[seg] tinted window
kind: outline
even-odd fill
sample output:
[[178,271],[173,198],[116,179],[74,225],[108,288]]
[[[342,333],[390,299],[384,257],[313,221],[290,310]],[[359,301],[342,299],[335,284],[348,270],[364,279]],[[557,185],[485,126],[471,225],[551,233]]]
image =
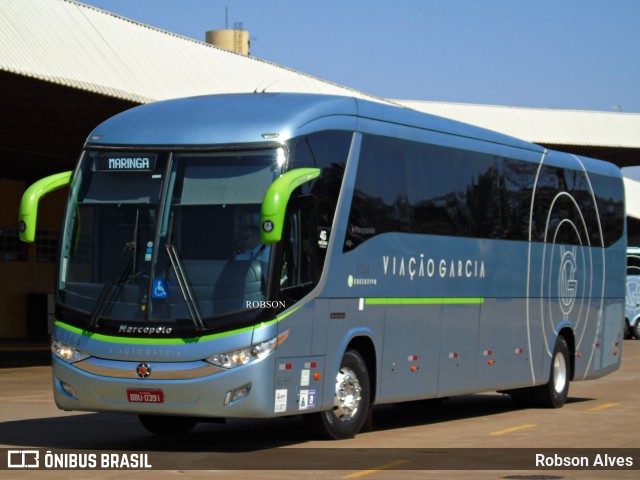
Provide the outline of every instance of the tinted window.
[[289,145],[292,168],[321,168],[321,174],[316,180],[303,184],[300,188],[300,194],[312,194],[316,198],[318,215],[318,226],[330,228],[332,224],[338,197],[340,190],[353,134],[347,131],[324,131],[296,138],[290,141]]
[[[583,245],[601,245],[600,234],[604,235],[605,245],[610,245],[622,236],[624,212],[619,180],[556,167],[543,166],[538,174],[538,164],[499,156],[378,136],[365,135],[363,139],[348,228],[345,250],[352,249],[373,236],[387,232],[399,232],[529,241],[529,218],[533,215],[532,240]],[[534,186],[536,190],[533,213],[530,208]],[[590,182],[598,193],[595,200],[591,193]]]
[[522,165],[492,155],[377,136],[365,136],[363,139],[345,249],[353,248],[372,236],[390,231],[454,236],[504,238],[522,235],[521,211],[528,198],[535,173],[535,166],[521,161]]
[[321,168],[321,175],[313,181],[301,185],[294,194],[295,196],[311,195],[315,202],[316,217],[315,222],[317,229],[315,237],[308,240],[317,246],[316,256],[316,272],[321,272],[323,268],[339,195],[342,184],[346,163],[351,145],[353,133],[348,131],[323,131],[295,138],[290,141],[288,145],[292,164],[292,168]]
[[621,185],[622,181],[618,178],[595,175],[590,175],[590,179],[593,189],[596,193],[596,202],[601,222],[601,226],[604,238],[604,242],[606,246],[612,245],[623,236],[624,232],[625,222],[624,191]]

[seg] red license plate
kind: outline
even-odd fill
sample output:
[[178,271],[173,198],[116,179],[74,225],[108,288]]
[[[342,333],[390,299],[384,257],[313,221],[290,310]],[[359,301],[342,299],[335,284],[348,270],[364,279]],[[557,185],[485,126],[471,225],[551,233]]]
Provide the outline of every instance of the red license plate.
[[128,401],[131,403],[164,403],[164,395],[162,390],[150,390],[132,389],[128,389],[127,392]]

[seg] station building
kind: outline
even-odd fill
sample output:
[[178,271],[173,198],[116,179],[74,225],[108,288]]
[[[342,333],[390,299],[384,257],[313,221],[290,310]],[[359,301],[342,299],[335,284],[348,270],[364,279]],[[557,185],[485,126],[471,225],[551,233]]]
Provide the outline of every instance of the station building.
[[[27,338],[46,338],[53,316],[53,294],[58,231],[67,188],[54,192],[41,204],[36,242],[30,246],[18,240],[17,218],[18,204],[25,189],[33,182],[47,175],[73,169],[89,132],[102,121],[117,113],[140,104],[171,98],[218,93],[263,92],[301,92],[352,96],[391,103],[489,128],[555,149],[607,160],[623,167],[640,166],[640,113],[574,111],[382,99],[250,56],[247,46],[248,36],[239,31],[206,36],[240,42],[238,47],[221,47],[172,34],[71,0],[0,1],[0,339]],[[628,212],[640,219],[640,194],[637,201],[628,202]],[[640,191],[640,183],[628,180],[628,192]],[[640,234],[633,239],[640,246]]]

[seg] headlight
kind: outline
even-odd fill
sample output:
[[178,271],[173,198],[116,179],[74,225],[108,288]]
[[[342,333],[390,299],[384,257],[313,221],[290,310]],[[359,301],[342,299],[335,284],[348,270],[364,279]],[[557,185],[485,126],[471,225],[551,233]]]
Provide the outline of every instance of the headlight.
[[223,353],[216,354],[209,357],[206,360],[214,365],[224,368],[233,368],[248,363],[251,359],[251,347],[247,347],[245,348]]
[[85,359],[91,356],[79,350],[74,347],[67,345],[57,340],[52,339],[52,343],[51,348],[53,354],[65,361],[69,363],[74,363]]
[[227,352],[212,355],[205,360],[216,366],[228,369],[247,364],[247,363],[261,359],[267,356],[275,350],[279,344],[283,342],[288,335],[288,330],[278,336],[256,345],[253,345]]

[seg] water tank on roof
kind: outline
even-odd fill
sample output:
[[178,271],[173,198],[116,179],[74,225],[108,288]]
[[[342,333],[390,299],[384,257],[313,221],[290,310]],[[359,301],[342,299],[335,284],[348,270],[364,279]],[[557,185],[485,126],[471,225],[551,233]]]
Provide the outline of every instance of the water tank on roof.
[[250,46],[249,33],[247,30],[237,29],[224,29],[222,30],[214,30],[206,32],[206,42],[221,48],[245,55],[250,55]]

